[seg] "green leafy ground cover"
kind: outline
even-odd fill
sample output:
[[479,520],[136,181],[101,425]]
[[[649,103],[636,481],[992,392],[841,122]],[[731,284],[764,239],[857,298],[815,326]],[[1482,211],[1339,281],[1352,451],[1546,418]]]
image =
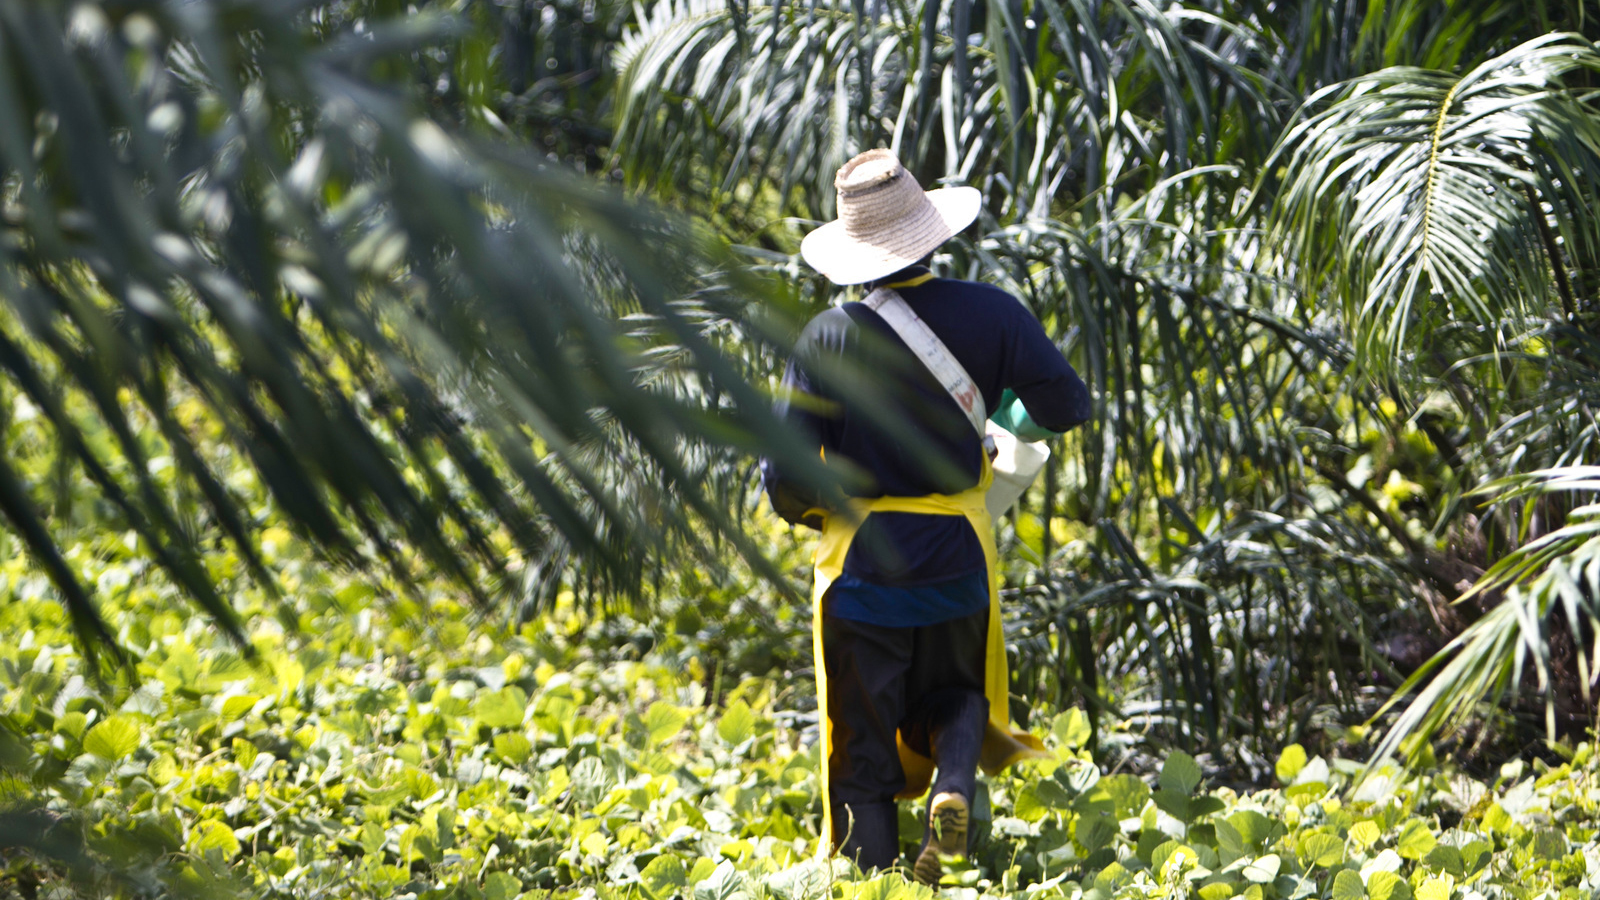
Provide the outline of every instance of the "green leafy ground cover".
[[[15,557],[0,570],[10,602],[0,605],[0,743],[5,803],[50,808],[54,846],[85,840],[97,867],[71,867],[38,851],[5,856],[0,892],[29,897],[41,885],[130,895],[219,891],[271,897],[554,897],[725,900],[928,896],[897,874],[863,877],[844,862],[820,863],[813,856],[820,809],[809,675],[791,671],[739,676],[704,657],[704,633],[652,635],[620,619],[588,626],[569,606],[512,634],[441,598],[423,615],[309,563],[281,531],[266,543],[294,599],[253,608],[250,659],[146,583],[139,554],[115,541],[75,559],[108,598],[124,644],[137,654],[138,686],[99,687],[86,677],[62,612],[39,575]],[[1411,774],[1388,768],[1353,788],[1354,762],[1313,758],[1291,745],[1277,762],[1278,788],[1246,792],[1210,786],[1195,759],[1174,751],[1157,773],[1104,773],[1084,749],[1090,728],[1079,710],[1039,716],[1055,759],[990,781],[976,808],[977,843],[971,866],[948,872],[946,896],[1061,896],[1092,900],[1199,897],[1203,900],[1477,900],[1591,896],[1600,881],[1600,772],[1586,743],[1562,766],[1510,764],[1490,783],[1442,770]],[[774,623],[793,636],[804,632],[791,612]],[[915,809],[905,806],[903,834],[916,834]]]

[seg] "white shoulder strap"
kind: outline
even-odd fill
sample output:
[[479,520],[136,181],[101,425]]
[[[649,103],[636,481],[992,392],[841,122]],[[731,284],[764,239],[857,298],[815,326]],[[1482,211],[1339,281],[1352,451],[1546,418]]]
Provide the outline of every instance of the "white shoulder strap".
[[863,302],[879,314],[894,330],[925,365],[956,402],[981,438],[985,433],[987,414],[981,393],[968,373],[947,347],[917,315],[897,292],[888,288],[878,288],[870,293]]

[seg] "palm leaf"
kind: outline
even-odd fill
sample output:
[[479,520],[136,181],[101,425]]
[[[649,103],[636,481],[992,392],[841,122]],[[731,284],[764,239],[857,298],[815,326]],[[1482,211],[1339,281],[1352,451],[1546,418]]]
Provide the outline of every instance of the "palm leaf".
[[1565,287],[1567,261],[1552,238],[1552,226],[1569,233],[1594,234],[1592,180],[1600,173],[1600,132],[1588,94],[1569,83],[1576,73],[1600,67],[1595,46],[1579,35],[1547,35],[1491,59],[1460,76],[1406,68],[1387,69],[1322,91],[1308,100],[1301,117],[1286,133],[1277,153],[1287,171],[1277,195],[1272,237],[1288,250],[1307,296],[1342,306],[1364,361],[1387,369],[1448,322],[1469,321],[1486,329],[1493,350],[1555,308],[1576,313],[1573,296]]

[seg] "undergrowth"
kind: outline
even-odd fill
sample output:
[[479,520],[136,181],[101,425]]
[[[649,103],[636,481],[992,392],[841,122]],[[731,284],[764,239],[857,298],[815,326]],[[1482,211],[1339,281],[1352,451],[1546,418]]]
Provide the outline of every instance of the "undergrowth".
[[[926,896],[899,873],[861,875],[846,862],[815,858],[820,809],[814,700],[807,671],[739,674],[703,656],[695,633],[656,634],[617,617],[601,623],[575,613],[568,596],[550,616],[511,632],[440,595],[421,608],[314,565],[281,532],[272,546],[290,597],[246,609],[252,650],[245,654],[146,581],[138,555],[111,542],[75,560],[100,587],[138,677],[105,685],[88,676],[45,580],[17,558],[0,568],[9,602],[0,606],[0,761],[4,766],[0,897],[214,895],[277,897],[549,898],[731,900]],[[1174,751],[1156,773],[1105,772],[1088,753],[1089,721],[1080,710],[1033,710],[1054,759],[987,780],[975,807],[976,846],[968,864],[947,871],[946,896],[1063,896],[1089,900],[1198,897],[1202,900],[1486,900],[1591,896],[1600,879],[1600,780],[1589,744],[1568,750],[1565,765],[1510,763],[1488,782],[1445,769],[1413,773],[1386,766],[1358,784],[1359,764],[1283,749],[1273,789],[1242,792],[1208,785],[1200,764]],[[789,610],[765,625],[803,636],[803,611]],[[918,810],[902,806],[904,849],[915,850]]]

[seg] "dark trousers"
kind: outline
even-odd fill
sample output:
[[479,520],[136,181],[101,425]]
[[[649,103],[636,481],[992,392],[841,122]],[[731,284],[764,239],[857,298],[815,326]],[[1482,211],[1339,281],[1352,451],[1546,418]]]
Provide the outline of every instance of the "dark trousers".
[[827,708],[833,743],[828,765],[834,848],[864,868],[891,868],[898,858],[898,811],[893,798],[907,786],[896,744],[897,731],[910,748],[933,759],[939,768],[931,792],[957,792],[970,801],[974,795],[976,768],[989,706],[983,691],[988,615],[986,611],[929,626],[894,628],[823,616],[823,645],[827,679]]

